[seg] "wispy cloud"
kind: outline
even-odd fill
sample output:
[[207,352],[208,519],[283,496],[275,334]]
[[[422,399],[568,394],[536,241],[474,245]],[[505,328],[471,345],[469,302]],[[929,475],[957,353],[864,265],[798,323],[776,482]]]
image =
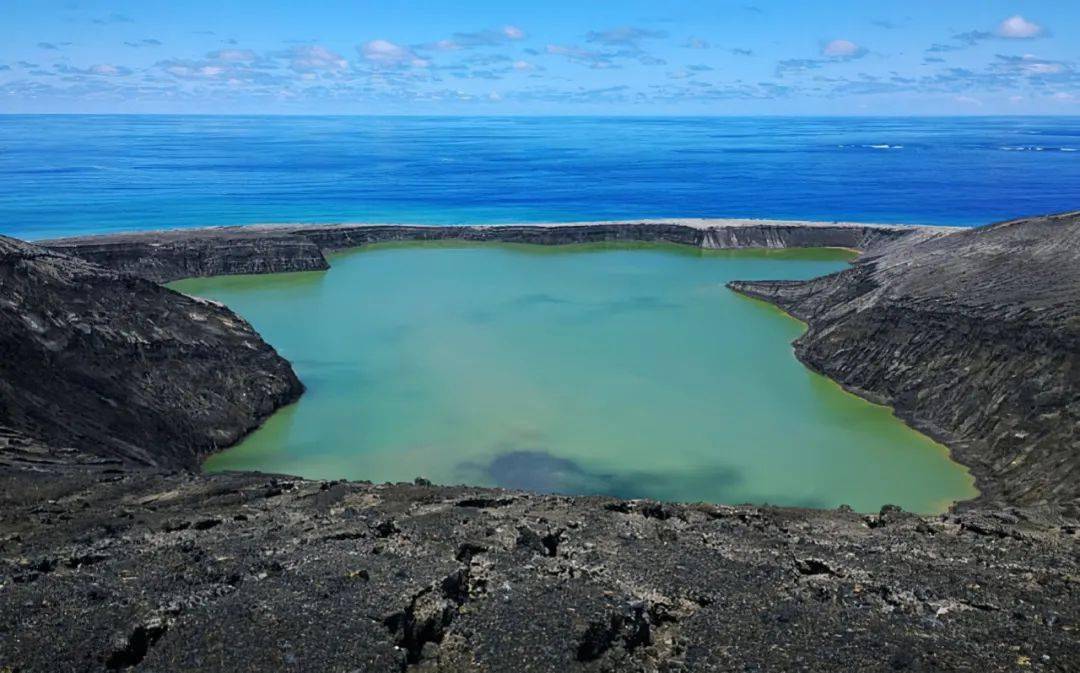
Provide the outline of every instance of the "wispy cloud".
[[547,44],[546,53],[552,55],[561,56],[571,62],[581,64],[596,69],[603,69],[616,67],[610,56],[600,51],[589,50],[576,45],[569,45]]
[[99,25],[126,23],[132,23],[133,19],[124,14],[114,12],[106,16],[91,19],[91,23]]
[[76,67],[65,64],[56,64],[54,67],[58,73],[66,75],[79,75],[99,77],[122,77],[132,74],[132,70],[128,67],[104,63],[102,64],[97,64],[84,68]]
[[784,59],[778,62],[775,71],[775,75],[780,78],[790,75],[796,75],[819,69],[830,64],[856,60],[865,56],[869,52],[866,48],[846,39],[834,39],[822,43],[820,50],[820,58],[800,58]]
[[472,32],[457,32],[447,39],[440,40],[434,43],[417,46],[421,49],[435,49],[445,51],[452,51],[462,49],[472,49],[482,47],[494,47],[517,41],[524,40],[527,36],[523,29],[514,25],[506,25],[499,29],[488,29]]
[[293,47],[287,54],[290,69],[295,72],[308,74],[321,73],[336,73],[345,71],[349,64],[347,60],[339,54],[319,45],[305,45]]
[[378,67],[391,68],[413,67],[424,68],[430,66],[430,61],[421,57],[411,48],[396,44],[384,39],[376,39],[365,43],[358,48],[360,55],[368,62]]
[[639,48],[643,40],[663,38],[667,36],[667,32],[628,26],[624,26],[600,31],[591,31],[587,33],[586,40],[591,43],[596,43],[609,46]]

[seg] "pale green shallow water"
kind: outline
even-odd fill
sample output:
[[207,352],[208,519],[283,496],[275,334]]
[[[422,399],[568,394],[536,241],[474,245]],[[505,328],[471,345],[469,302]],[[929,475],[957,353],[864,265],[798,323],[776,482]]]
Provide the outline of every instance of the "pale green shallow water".
[[804,327],[775,308],[726,290],[728,279],[806,278],[841,269],[851,254],[837,250],[707,251],[663,245],[547,247],[543,246],[415,244],[375,246],[334,256],[330,272],[196,279],[172,284],[181,291],[222,301],[249,320],[293,365],[308,389],[299,403],[279,412],[244,442],[207,460],[206,470],[261,470],[313,477],[403,481],[422,475],[437,483],[465,483],[577,494],[594,493],[684,501],[743,502],[829,507],[845,503],[865,512],[892,502],[912,511],[933,512],[976,493],[967,470],[949,460],[943,447],[900,423],[888,409],[860,400],[797,362],[790,345]]

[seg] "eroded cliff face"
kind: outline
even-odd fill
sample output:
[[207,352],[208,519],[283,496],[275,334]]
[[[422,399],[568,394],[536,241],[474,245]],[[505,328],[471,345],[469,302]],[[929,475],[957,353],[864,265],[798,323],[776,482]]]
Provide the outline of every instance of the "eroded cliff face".
[[736,221],[724,224],[717,221],[669,222],[652,221],[546,225],[457,226],[375,225],[263,225],[93,236],[45,241],[43,246],[161,283],[189,277],[317,270],[329,268],[323,253],[385,242],[449,240],[557,245],[606,242],[665,242],[705,248],[843,247],[863,250],[886,241],[942,230],[898,225],[874,225],[783,222],[777,221]]
[[1080,212],[1012,221],[944,236],[901,239],[876,248],[849,269],[833,275],[804,282],[734,282],[732,289],[772,302],[808,323],[808,331],[795,342],[796,353],[802,362],[860,394],[893,406],[897,414],[917,427],[948,442],[958,460],[972,468],[984,501],[1062,507],[1076,515],[1080,496]]
[[291,368],[243,319],[221,305],[184,296],[154,283],[0,235],[0,425],[56,447],[71,447],[95,455],[144,465],[195,469],[204,455],[235,442],[277,408],[296,399],[303,389]]
[[320,248],[309,239],[284,232],[250,232],[241,228],[201,229],[196,236],[184,232],[155,232],[151,235],[141,234],[124,234],[48,241],[43,244],[51,249],[85,259],[105,267],[162,283],[189,277],[325,270],[329,266]]

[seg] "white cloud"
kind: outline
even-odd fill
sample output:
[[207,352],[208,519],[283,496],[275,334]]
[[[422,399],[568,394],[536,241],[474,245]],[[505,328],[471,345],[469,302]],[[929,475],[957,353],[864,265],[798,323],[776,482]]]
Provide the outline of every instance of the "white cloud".
[[291,60],[290,65],[295,72],[305,73],[317,71],[336,72],[347,70],[348,61],[338,54],[319,45],[293,47],[289,55]]
[[1029,21],[1020,15],[1015,15],[1002,21],[999,25],[996,32],[1000,37],[1014,39],[1030,39],[1041,36],[1044,31],[1043,27],[1036,23]]
[[836,58],[856,58],[864,55],[866,50],[855,43],[845,39],[834,39],[824,45],[821,52],[824,56]]
[[549,44],[546,48],[547,53],[553,55],[562,56],[572,62],[584,64],[597,69],[611,68],[615,65],[608,56],[602,53],[588,50],[582,48],[574,45],[563,45]]
[[530,63],[523,60],[518,60],[513,63],[513,67],[515,70],[524,71],[531,70],[535,67]]
[[525,38],[525,32],[519,27],[512,25],[503,26],[502,32],[508,39],[515,40],[520,40]]
[[229,63],[249,63],[257,60],[257,55],[252,50],[223,49],[207,54],[207,58],[212,60]]
[[409,66],[423,68],[430,66],[430,61],[420,57],[410,49],[382,39],[376,39],[366,43],[359,48],[361,55],[367,60],[377,65],[388,67],[404,67]]
[[1057,92],[1052,95],[1052,98],[1055,100],[1065,102],[1072,102],[1078,99],[1076,97],[1074,94],[1067,92]]
[[967,105],[971,105],[976,107],[980,107],[983,105],[982,101],[976,98],[970,96],[961,95],[953,97],[955,102]]
[[106,76],[113,76],[121,74],[121,70],[117,66],[110,64],[99,64],[91,66],[90,70],[94,74]]

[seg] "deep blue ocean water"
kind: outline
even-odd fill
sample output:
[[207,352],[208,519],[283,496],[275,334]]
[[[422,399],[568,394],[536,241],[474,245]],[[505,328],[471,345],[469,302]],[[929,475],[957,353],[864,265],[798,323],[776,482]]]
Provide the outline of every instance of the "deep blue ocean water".
[[452,224],[660,217],[752,217],[974,225],[1017,216],[1080,208],[1080,118],[565,118],[82,116],[0,116],[0,233],[32,239],[113,231],[279,221],[385,221]]

